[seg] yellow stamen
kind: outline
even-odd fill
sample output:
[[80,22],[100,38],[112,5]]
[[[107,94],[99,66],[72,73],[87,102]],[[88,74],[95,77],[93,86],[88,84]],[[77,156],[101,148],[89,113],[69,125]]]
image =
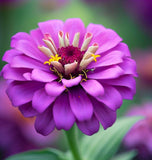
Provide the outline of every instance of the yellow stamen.
[[97,59],[95,59],[101,56],[99,55],[92,54],[91,56],[93,57],[95,62],[97,62]]
[[53,54],[50,59],[48,60],[50,61],[45,61],[44,64],[48,64],[51,65],[51,62],[54,61],[58,61],[62,58],[58,56],[58,55],[57,53],[54,57]]
[[50,62],[54,61],[58,61],[62,58],[58,56],[58,55],[57,53],[54,57],[53,54],[49,60]]
[[44,64],[46,64],[50,65],[52,64],[48,61],[45,61]]
[[86,80],[87,78],[87,74],[85,70],[82,70],[83,74],[84,72],[85,78]]

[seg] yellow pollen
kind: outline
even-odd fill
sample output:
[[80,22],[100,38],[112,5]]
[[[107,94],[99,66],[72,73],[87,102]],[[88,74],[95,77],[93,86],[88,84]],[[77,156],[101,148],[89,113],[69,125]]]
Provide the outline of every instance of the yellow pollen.
[[58,61],[62,58],[58,56],[58,55],[57,53],[54,57],[53,54],[50,59],[48,60],[50,61],[45,61],[44,64],[48,64],[51,65],[51,62],[54,61]]
[[99,55],[91,54],[91,55],[94,59],[95,62],[97,62],[97,59],[95,59],[101,56]]

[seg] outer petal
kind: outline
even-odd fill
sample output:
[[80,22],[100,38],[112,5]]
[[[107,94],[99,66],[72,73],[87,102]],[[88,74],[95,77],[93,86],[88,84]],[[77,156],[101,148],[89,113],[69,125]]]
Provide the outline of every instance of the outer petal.
[[71,110],[69,102],[68,94],[66,93],[64,93],[58,97],[55,102],[53,107],[53,111],[54,119],[57,129],[62,129],[69,130],[73,125],[75,121],[75,119],[74,115]]
[[34,69],[32,72],[31,77],[32,79],[37,81],[44,82],[51,82],[56,79],[57,79],[57,75],[56,77],[55,75],[48,72],[46,72],[42,70],[38,69]]
[[85,32],[85,27],[81,19],[77,18],[73,18],[71,19],[66,20],[65,24],[64,25],[64,33],[68,32],[69,33],[70,43],[72,46],[72,43],[75,33],[79,32],[80,34],[79,48],[81,46]]
[[64,85],[67,87],[71,87],[75,86],[79,84],[82,78],[81,74],[80,76],[77,77],[69,80],[65,79],[62,79],[63,86]]
[[45,85],[45,89],[48,95],[56,97],[60,95],[65,89],[65,87],[57,82],[53,81],[55,82],[48,83]]
[[50,106],[46,111],[41,114],[37,116],[35,123],[35,128],[37,132],[45,136],[51,133],[55,128],[55,124],[53,118],[52,112],[52,108]]
[[87,93],[94,97],[99,96],[100,94],[100,96],[104,94],[104,88],[103,87],[98,81],[94,80],[87,80],[86,82],[82,82],[81,85]]
[[116,79],[113,79],[104,81],[100,81],[103,85],[103,83],[114,86],[118,91],[121,95],[123,99],[132,99],[134,94],[136,93],[136,83],[134,78],[130,75],[124,75],[126,76],[122,76]]
[[46,90],[45,92],[44,88],[41,89],[35,92],[32,100],[32,104],[33,108],[39,112],[40,113],[44,112],[49,105],[52,104],[52,103],[55,99],[57,97],[54,97],[47,95]]
[[99,69],[101,68],[97,69],[96,69],[93,71],[88,72],[88,78],[93,79],[111,79],[116,78],[123,74],[124,72],[119,66],[115,65],[105,69]]
[[92,99],[92,101],[94,108],[94,112],[97,118],[101,123],[104,129],[106,129],[111,126],[112,126],[113,122],[114,123],[116,119],[116,112],[110,109],[103,104],[99,102],[94,99]]
[[59,20],[48,20],[50,21],[42,22],[38,24],[40,29],[43,34],[50,34],[55,43],[57,48],[59,47],[58,32],[63,30],[63,25],[64,25],[63,21]]
[[16,49],[20,51],[26,55],[41,62],[47,61],[48,59],[48,57],[38,49],[38,46],[34,43],[33,45],[30,41],[24,40],[20,40],[20,41],[16,43]]
[[11,68],[9,64],[6,64],[3,68],[2,73],[4,78],[7,79],[16,80],[21,81],[25,81],[26,80],[23,76],[23,74],[29,71],[29,69],[15,68]]
[[93,111],[93,107],[91,102],[88,97],[84,91],[84,90],[79,87],[80,88],[74,88],[69,91],[69,96],[70,104],[72,111],[77,119],[80,121],[88,120],[92,117]]
[[93,61],[92,63],[88,64],[90,65],[86,68],[89,69],[97,67],[100,67],[113,65],[118,64],[123,62],[123,59],[124,53],[119,51],[112,51],[112,52],[105,54],[107,55],[102,56],[96,60],[98,61],[96,62]]
[[128,46],[124,43],[120,43],[114,48],[112,49],[117,50],[123,52],[126,57],[131,57],[131,56]]
[[11,63],[11,67],[20,68],[36,69],[35,68],[37,69],[49,71],[49,67],[46,65],[44,65],[44,64],[37,61],[33,59],[23,55],[19,55],[21,56],[17,56],[14,58],[13,59]]
[[97,25],[93,24],[90,24],[87,28],[87,32],[91,32],[93,34],[93,38],[90,44],[91,46],[94,43],[98,43],[98,44],[100,47],[97,52],[97,54],[102,53],[109,50],[110,49],[114,47],[119,44],[122,40],[115,31],[114,31],[110,29],[106,29],[102,26]]
[[37,46],[41,45],[45,45],[43,41],[44,36],[39,28],[36,29],[31,31],[30,34]]
[[77,124],[78,126],[81,131],[85,134],[90,136],[97,132],[98,132],[99,128],[100,127],[99,122],[96,118],[97,117],[93,116],[92,117],[90,120],[86,121],[79,122],[78,120]]
[[125,87],[123,87],[119,86],[121,87],[118,86],[114,88],[117,89],[117,90],[121,95],[123,99],[125,99],[132,100],[134,95],[135,95],[136,91],[136,89],[135,85],[133,89],[132,89]]
[[118,91],[113,87],[112,86],[108,86],[104,85],[103,88],[104,86],[104,95],[96,97],[97,100],[105,104],[106,106],[115,111],[116,110],[122,105],[122,97]]
[[32,103],[30,102],[25,104],[24,104],[20,106],[19,105],[19,109],[24,116],[25,117],[32,117],[37,115],[39,113],[33,108],[32,107]]
[[35,82],[34,83],[32,82],[13,82],[8,86],[7,93],[8,95],[11,100],[13,105],[15,106],[19,106],[29,102],[32,100],[34,92],[44,86],[43,85],[43,84]]
[[2,60],[6,62],[11,63],[12,60],[15,56],[23,54],[21,53],[23,52],[13,49],[9,49],[11,50],[6,51],[2,59]]
[[125,74],[131,74],[136,77],[137,77],[136,64],[136,63],[133,59],[129,58],[125,58],[123,63],[119,64],[119,66],[123,69]]
[[33,41],[31,37],[28,33],[22,32],[20,32],[16,34],[11,38],[11,46],[12,48],[16,48],[16,44],[21,40],[26,40],[31,42],[32,44],[33,42]]

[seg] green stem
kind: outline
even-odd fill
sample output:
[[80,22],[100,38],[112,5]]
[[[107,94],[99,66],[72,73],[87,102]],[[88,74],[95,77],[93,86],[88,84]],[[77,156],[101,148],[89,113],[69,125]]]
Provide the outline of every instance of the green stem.
[[69,146],[70,149],[72,153],[74,160],[82,160],[82,157],[81,157],[77,141],[76,137],[77,139],[76,129],[74,125],[69,131],[65,131],[65,132]]

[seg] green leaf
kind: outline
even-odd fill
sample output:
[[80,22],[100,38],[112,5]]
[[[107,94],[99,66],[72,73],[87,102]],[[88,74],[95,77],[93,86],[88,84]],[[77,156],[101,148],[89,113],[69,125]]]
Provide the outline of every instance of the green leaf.
[[131,160],[136,156],[137,152],[135,151],[129,151],[131,152],[122,153],[118,155],[111,159],[112,160]]
[[25,152],[18,154],[12,156],[7,158],[6,160],[67,160],[67,158],[65,154],[55,149],[46,149],[42,150],[34,150],[26,152]]
[[121,143],[123,138],[127,132],[132,126],[134,124],[139,120],[143,118],[141,117],[126,117],[124,118],[120,118],[113,126],[106,130],[101,129],[98,133],[94,135],[89,137],[87,136],[84,137],[81,142],[81,151],[85,158],[85,159],[90,160],[108,160],[112,158],[113,156],[117,151]]

